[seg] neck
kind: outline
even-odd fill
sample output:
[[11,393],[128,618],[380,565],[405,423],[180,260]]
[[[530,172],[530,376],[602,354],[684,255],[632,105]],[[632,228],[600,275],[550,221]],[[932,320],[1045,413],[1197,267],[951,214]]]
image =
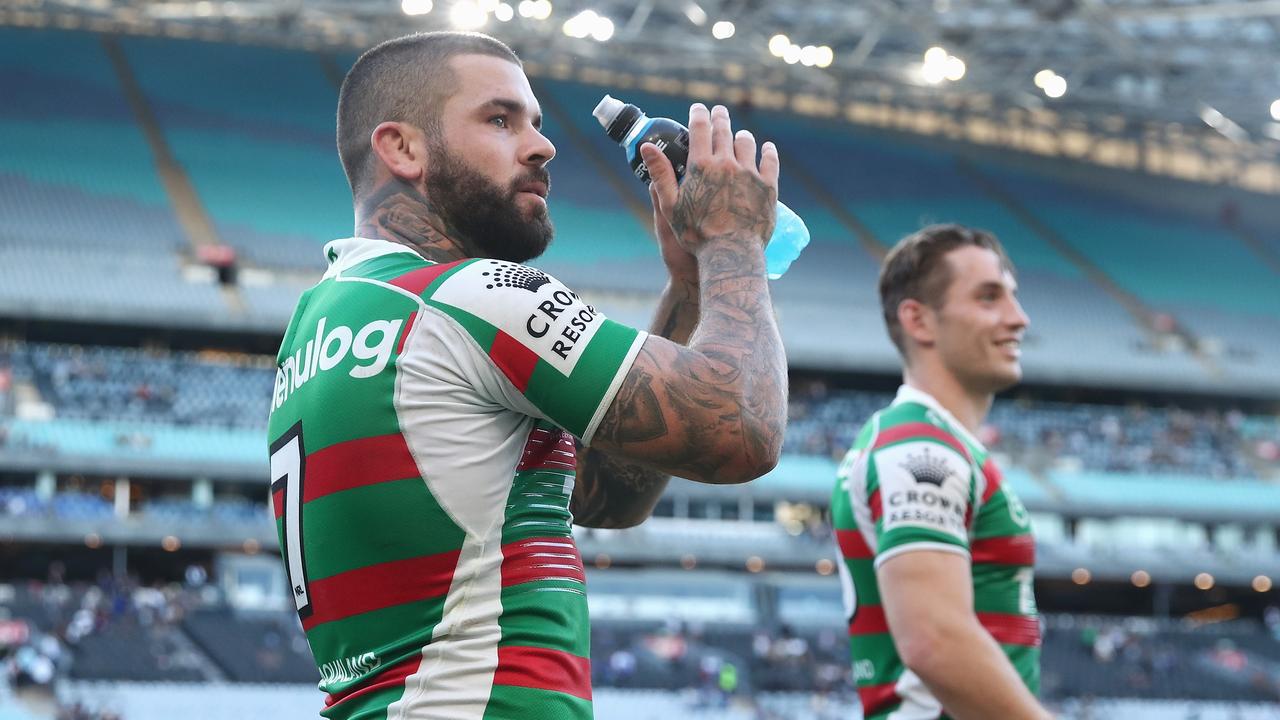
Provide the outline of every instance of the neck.
[[429,260],[437,262],[449,262],[476,256],[473,248],[439,216],[424,193],[416,187],[397,178],[392,178],[384,181],[357,201],[355,234],[360,237],[377,238],[409,246]]
[[917,368],[908,367],[904,371],[904,384],[929,394],[945,409],[949,412],[971,433],[977,434],[992,405],[993,395],[988,392],[975,392],[966,388],[951,373],[943,371],[933,372],[925,372]]

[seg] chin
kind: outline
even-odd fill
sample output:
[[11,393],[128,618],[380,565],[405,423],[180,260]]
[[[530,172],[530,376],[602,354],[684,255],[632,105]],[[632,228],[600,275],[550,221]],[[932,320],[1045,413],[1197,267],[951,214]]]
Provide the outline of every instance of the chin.
[[1020,365],[1016,365],[1002,370],[994,374],[991,378],[992,384],[994,388],[993,392],[1000,392],[1019,383],[1022,379],[1022,369]]

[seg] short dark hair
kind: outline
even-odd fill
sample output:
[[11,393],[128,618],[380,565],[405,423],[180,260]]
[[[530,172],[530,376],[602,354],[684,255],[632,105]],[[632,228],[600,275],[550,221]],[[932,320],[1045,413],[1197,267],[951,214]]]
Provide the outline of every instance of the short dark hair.
[[372,152],[370,138],[375,126],[386,121],[410,122],[433,134],[438,131],[439,112],[450,95],[457,90],[456,77],[448,62],[453,56],[467,54],[487,55],[502,58],[522,67],[520,59],[507,45],[490,36],[479,33],[439,31],[413,34],[383,42],[363,53],[346,75],[340,89],[337,112],[337,146],[342,165],[354,195],[360,195],[370,179]]
[[904,300],[913,299],[934,308],[940,308],[952,280],[951,268],[944,258],[952,251],[962,247],[973,246],[990,250],[997,255],[1003,268],[1013,274],[1014,268],[999,240],[989,232],[954,224],[928,226],[900,240],[885,257],[879,276],[879,291],[883,316],[891,339],[905,359],[906,351],[902,327],[898,317],[898,308]]

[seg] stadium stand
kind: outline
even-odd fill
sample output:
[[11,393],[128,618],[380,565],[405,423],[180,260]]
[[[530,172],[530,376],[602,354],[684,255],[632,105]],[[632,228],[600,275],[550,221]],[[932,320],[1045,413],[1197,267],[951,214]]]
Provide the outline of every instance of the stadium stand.
[[[8,99],[0,110],[0,275],[0,309],[37,316],[147,316],[164,307],[197,320],[218,314],[226,308],[214,287],[206,282],[186,282],[180,270],[178,252],[188,245],[152,162],[152,152],[136,124],[97,36],[87,34],[0,28],[0,94]],[[56,282],[46,273],[57,268]]]
[[[78,582],[0,584],[0,621],[30,634],[19,645],[0,648],[0,720],[32,720],[18,694],[53,687],[67,720],[148,720],[192,715],[211,720],[314,715],[322,701],[315,668],[286,597],[265,598],[279,582],[178,586],[187,559],[211,567],[228,558],[274,562],[276,532],[262,501],[263,436],[275,362],[265,355],[160,350],[160,341],[115,340],[106,327],[70,343],[0,340],[0,538],[4,547],[64,550],[80,562]],[[333,151],[334,80],[355,56],[63,31],[0,31],[0,315],[17,318],[4,332],[19,338],[38,319],[162,325],[200,348],[208,328],[244,330],[258,353],[263,335],[283,328],[299,295],[323,269],[322,243],[350,232],[350,199]],[[1262,254],[1280,251],[1272,197],[1220,212],[1203,187],[1049,164],[1016,162],[997,154],[743,107],[734,122],[783,147],[783,199],[807,221],[814,241],[788,275],[772,285],[784,336],[797,368],[891,374],[898,368],[874,294],[878,256],[899,237],[932,222],[961,222],[994,230],[1011,250],[1032,324],[1025,344],[1027,376],[1040,384],[1122,388],[1151,398],[1163,390],[1255,399],[1280,394],[1280,279]],[[1275,519],[1280,511],[1280,420],[1258,400],[1237,411],[1232,400],[1072,403],[1044,399],[1033,390],[997,402],[982,435],[1034,517],[1041,598],[1061,602],[1073,570],[1087,567],[1113,590],[1141,566],[1171,589],[1190,568],[1211,570],[1245,617],[1215,624],[1142,617],[1065,614],[1056,608],[1045,616],[1044,697],[1063,719],[1251,720],[1274,717],[1280,689],[1280,614],[1254,577],[1279,577]],[[862,424],[890,394],[794,382],[784,459],[772,474],[744,488],[696,488],[676,480],[654,519],[628,531],[574,529],[589,574],[596,715],[620,720],[692,717],[726,720],[859,717],[848,660],[844,603],[833,571],[834,541],[822,516],[838,460]],[[551,165],[557,242],[539,263],[617,319],[644,326],[662,276],[647,226],[647,195],[590,113],[605,91],[641,106],[652,116],[686,117],[686,98],[534,77],[559,158]],[[170,153],[217,238],[237,249],[240,271],[222,279],[192,260],[195,240],[177,214],[155,147]],[[181,534],[181,548],[159,563],[146,552]],[[1229,607],[1216,588],[1183,605]],[[107,566],[160,577],[160,582],[114,579]]]
[[230,55],[220,45],[147,38],[129,38],[121,41],[130,66],[150,103],[175,158],[186,171],[221,240],[235,247],[251,264],[316,271],[325,267],[320,247],[329,240],[349,234],[351,227],[350,195],[335,156],[332,120],[337,94],[313,54],[261,48],[243,48]]

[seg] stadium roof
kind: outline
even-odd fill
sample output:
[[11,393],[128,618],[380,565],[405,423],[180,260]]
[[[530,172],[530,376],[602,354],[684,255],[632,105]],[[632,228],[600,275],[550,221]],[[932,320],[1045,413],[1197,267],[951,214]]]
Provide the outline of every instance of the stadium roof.
[[1280,139],[1280,0],[798,0],[324,0],[145,1],[141,0],[12,0],[0,6],[0,24],[43,25],[298,46],[360,48],[407,31],[461,27],[481,29],[509,41],[530,63],[547,67],[566,65],[647,76],[745,86],[757,91],[810,95],[843,104],[860,101],[937,111],[977,110],[997,114],[1010,110],[1045,114],[1120,134],[1139,135],[1158,125],[1177,133],[1224,138],[1233,143],[1266,146]]

